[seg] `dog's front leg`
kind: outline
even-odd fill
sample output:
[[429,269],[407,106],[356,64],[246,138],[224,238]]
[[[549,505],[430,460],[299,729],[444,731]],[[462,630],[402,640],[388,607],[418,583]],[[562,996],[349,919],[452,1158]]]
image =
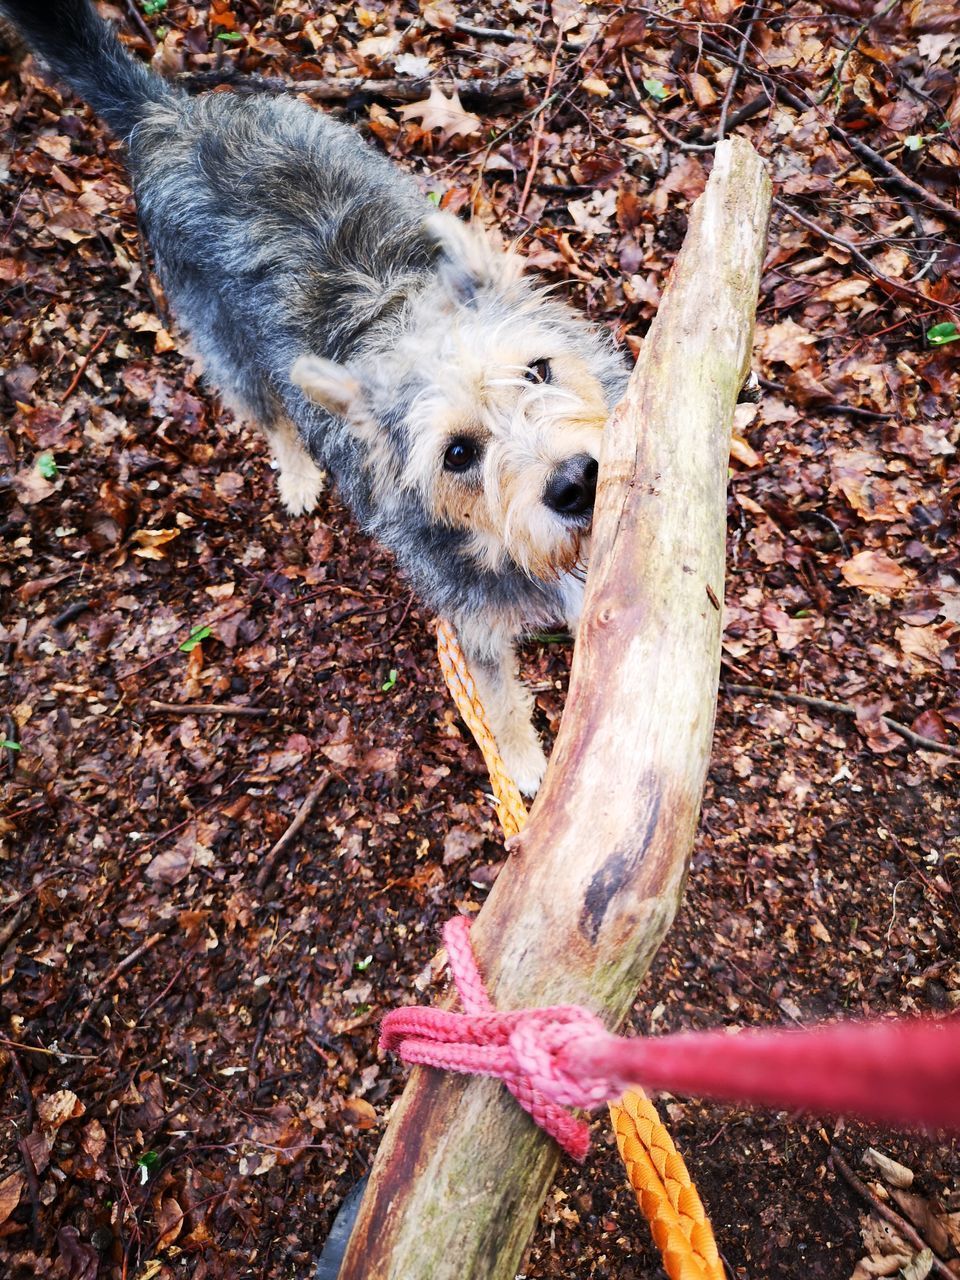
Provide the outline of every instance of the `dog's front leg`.
[[536,795],[546,767],[546,757],[538,735],[532,723],[533,695],[519,679],[512,637],[492,634],[487,620],[461,619],[456,624],[458,636],[488,722],[508,772],[525,796]]
[[289,514],[295,516],[312,511],[324,487],[326,475],[317,466],[306,449],[293,423],[281,417],[266,431],[277,471],[278,487],[283,504]]

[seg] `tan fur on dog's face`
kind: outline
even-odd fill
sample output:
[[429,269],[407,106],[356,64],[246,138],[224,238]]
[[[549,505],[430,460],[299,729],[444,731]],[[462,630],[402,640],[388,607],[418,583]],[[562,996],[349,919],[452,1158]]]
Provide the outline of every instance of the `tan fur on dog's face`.
[[[411,411],[410,449],[401,480],[419,491],[425,504],[439,522],[468,533],[471,553],[485,568],[498,569],[507,558],[533,576],[546,581],[574,568],[579,561],[590,518],[573,520],[550,509],[544,501],[544,488],[557,467],[583,453],[597,460],[607,411],[602,389],[581,356],[569,350],[548,327],[541,329],[532,315],[519,325],[513,318],[486,331],[479,316],[466,323],[461,319],[434,374],[431,386],[415,401]],[[476,464],[460,474],[444,468],[444,456],[452,441],[470,440],[480,453]],[[550,383],[531,381],[530,367],[543,360],[549,361]]]

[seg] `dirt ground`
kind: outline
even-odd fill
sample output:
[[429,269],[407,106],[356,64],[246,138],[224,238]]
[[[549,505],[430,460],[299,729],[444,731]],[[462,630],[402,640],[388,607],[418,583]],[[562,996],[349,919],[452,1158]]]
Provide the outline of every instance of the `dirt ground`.
[[[0,115],[6,152],[0,255],[3,360],[0,777],[0,1271],[11,1279],[308,1278],[341,1200],[368,1167],[406,1072],[375,1049],[383,1012],[436,994],[415,985],[453,911],[479,909],[503,856],[481,761],[441,684],[428,617],[383,553],[359,533],[333,494],[297,520],[282,514],[263,441],[230,418],[183,357],[142,253],[119,148],[86,109],[11,54],[0,65]],[[364,9],[215,0],[210,8],[171,2],[113,7],[131,47],[168,71],[248,91],[251,76],[307,82],[312,99],[369,132],[445,206],[524,237],[525,255],[635,351],[706,176],[719,121],[751,138],[769,162],[779,194],[759,304],[756,360],[764,401],[740,408],[731,477],[724,665],[714,755],[684,904],[633,1011],[633,1030],[804,1023],[828,1016],[951,1011],[960,1006],[960,564],[958,506],[960,255],[956,222],[960,40],[949,3],[733,6],[720,0],[671,10],[519,2],[466,11],[447,0]],[[960,1154],[956,1143],[829,1120],[664,1098],[661,1105],[709,1210],[730,1276],[804,1280],[960,1274]],[[584,1168],[563,1167],[522,1268],[524,1277],[633,1280],[663,1275],[603,1120]],[[571,646],[551,636],[526,644],[521,656],[548,736],[558,725]],[[272,865],[265,860],[313,788],[327,780],[313,814]],[[907,1190],[863,1160],[871,1146],[914,1172]],[[865,1201],[831,1157],[831,1144],[875,1197]],[[744,685],[806,696],[801,705],[735,689]],[[895,1209],[917,1234],[880,1219],[876,1203]],[[426,107],[428,80],[448,96]]]

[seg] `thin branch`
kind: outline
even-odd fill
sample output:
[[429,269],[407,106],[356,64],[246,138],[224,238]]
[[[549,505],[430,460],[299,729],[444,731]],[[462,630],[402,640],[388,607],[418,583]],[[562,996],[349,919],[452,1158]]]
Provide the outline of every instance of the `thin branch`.
[[31,1207],[32,1239],[35,1245],[39,1244],[40,1238],[40,1225],[41,1205],[39,1180],[36,1166],[26,1140],[23,1136],[17,1138],[17,1147],[22,1160],[30,1197]]
[[[543,132],[543,112],[541,111],[536,117],[530,162],[517,208],[517,214],[522,217],[538,165]],[[562,42],[562,33],[558,38],[552,54],[543,101],[544,105],[553,98],[557,72],[557,64]]]
[[60,401],[61,406],[68,400],[75,390],[88,367],[92,358],[112,333],[112,327],[108,325],[103,331],[81,362]]
[[117,979],[157,945],[166,935],[172,927],[168,924],[165,928],[152,934],[115,966],[102,981],[98,988],[98,997],[102,995]]
[[891,296],[904,295],[917,301],[926,307],[931,305],[931,299],[905,282],[893,279],[880,272],[860,250],[851,242],[837,235],[821,225],[808,218],[779,197],[774,197],[773,204],[790,218],[805,226],[823,239],[838,246],[851,255],[852,259],[869,278],[888,289]]
[[[855,417],[873,421],[888,421],[895,416],[892,412],[885,412],[867,409],[841,402],[830,402],[826,404],[811,406],[811,411],[818,415]],[[763,389],[779,394],[790,395],[789,389],[783,384],[773,380],[758,376],[758,382]]]
[[[388,78],[382,79],[333,77],[299,80],[240,73],[228,67],[217,70],[181,73],[172,78],[188,90],[203,90],[225,85],[244,93],[304,94],[317,101],[342,104],[359,97],[405,103],[416,102],[429,95],[432,83],[428,79]],[[465,103],[487,107],[516,102],[524,97],[526,92],[526,79],[522,72],[512,71],[500,78],[479,78],[453,81],[451,85]]]
[[16,935],[31,912],[31,903],[24,901],[11,918],[0,930],[0,950],[1,952]]
[[[835,123],[823,121],[830,137],[841,142],[855,155],[886,180],[936,212],[947,221],[960,226],[960,210],[912,179],[871,147],[851,135]],[[799,96],[769,73],[744,63],[744,71],[764,85],[768,91],[794,110],[803,113],[817,109],[817,104]],[[724,43],[704,33],[702,37],[704,47],[729,64],[736,64],[736,56]],[[677,26],[688,25],[680,20],[673,20]]]
[[716,141],[721,141],[725,135],[728,111],[739,80],[740,75],[744,68],[744,61],[747,50],[750,45],[757,9],[756,4],[750,4],[746,11],[746,24],[737,55],[737,59],[732,72],[722,104],[716,135]]
[[274,717],[282,713],[276,708],[229,704],[201,703],[170,703],[151,700],[150,711],[175,715],[206,715],[239,718],[265,718]]
[[933,1271],[944,1280],[956,1280],[956,1274],[936,1254],[928,1242],[924,1240],[907,1220],[881,1201],[855,1173],[831,1143],[825,1131],[820,1129],[820,1137],[827,1144],[831,1161],[847,1183],[860,1197],[868,1203],[879,1216],[891,1224],[903,1238],[919,1251],[929,1250],[933,1257]]
[[261,890],[270,879],[276,864],[282,854],[289,846],[306,823],[316,804],[325,791],[331,780],[332,775],[328,771],[324,771],[320,778],[307,795],[288,828],[265,857],[256,878],[256,887]]
[[500,29],[475,26],[457,20],[454,25],[454,30],[459,34],[471,36],[480,39],[506,44],[517,42],[531,42],[533,37],[525,33]]
[[847,44],[840,60],[829,82],[820,95],[813,101],[818,105],[823,104],[835,89],[839,92],[842,74],[853,51],[872,23],[884,17],[898,4],[901,0],[888,0],[887,4],[879,13],[871,13],[861,24],[852,38]]
[[0,1036],[0,1045],[16,1050],[44,1055],[61,1059],[80,1061],[96,1061],[99,1055],[91,1054],[80,1054],[46,1048],[46,1047],[13,1040]]
[[[763,686],[725,682],[723,686],[726,691],[736,694],[747,695],[772,701],[805,706],[819,710],[856,717],[859,710],[852,704],[795,693],[775,690]],[[946,754],[960,758],[960,747],[947,743],[942,743],[920,734],[898,721],[881,714],[880,719],[889,729],[920,749]]]
[[157,42],[155,37],[139,10],[136,0],[125,0],[126,8],[133,24],[144,38],[152,55],[157,49]]

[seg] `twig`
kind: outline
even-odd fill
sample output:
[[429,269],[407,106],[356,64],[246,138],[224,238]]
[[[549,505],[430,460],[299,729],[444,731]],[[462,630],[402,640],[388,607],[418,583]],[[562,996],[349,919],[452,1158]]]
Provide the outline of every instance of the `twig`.
[[[931,299],[905,282],[893,279],[880,272],[853,243],[837,235],[805,216],[779,197],[774,197],[773,204],[788,216],[813,231],[822,238],[840,247],[850,254],[852,259],[868,277],[889,290],[892,296],[899,296],[900,301],[905,295],[929,307]],[[945,304],[945,309],[951,309]]]
[[73,378],[59,403],[63,405],[74,392],[85,372],[92,358],[101,347],[112,332],[112,326],[107,325],[100,336],[89,350],[76,371]]
[[750,4],[745,12],[746,23],[734,66],[722,104],[716,135],[716,141],[722,141],[725,135],[728,111],[739,80],[740,75],[744,68],[744,59],[750,43],[756,15],[756,4]]
[[855,1173],[831,1143],[825,1131],[820,1129],[820,1137],[827,1144],[831,1161],[847,1183],[858,1195],[868,1203],[879,1216],[888,1222],[918,1251],[928,1250],[933,1256],[933,1270],[944,1280],[956,1280],[956,1275],[936,1254],[930,1245],[914,1228],[907,1220],[881,1201]]
[[[775,690],[762,686],[724,682],[723,688],[730,693],[753,696],[773,701],[805,706],[815,709],[857,717],[857,707],[852,704],[790,692]],[[886,715],[880,715],[880,719],[889,729],[920,749],[938,752],[960,758],[960,747],[940,742],[924,736]]]
[[155,310],[164,328],[170,330],[173,324],[172,316],[167,305],[165,296],[162,291],[157,290],[151,268],[150,253],[146,238],[139,216],[137,216],[137,228],[140,262],[142,278],[150,295]]
[[526,33],[493,28],[474,26],[457,20],[454,25],[454,30],[459,34],[472,36],[479,39],[483,39],[505,44],[517,42],[531,42],[534,38]]
[[98,1055],[92,1054],[80,1054],[51,1049],[41,1046],[0,1037],[0,1045],[16,1050],[44,1055],[63,1059],[81,1061],[93,1061],[97,1060]]
[[61,611],[51,622],[51,627],[59,631],[83,613],[91,609],[91,600],[83,599],[74,602]]
[[125,5],[131,20],[145,39],[152,55],[157,49],[157,42],[153,33],[145,21],[137,6],[136,0],[125,0]]
[[[432,81],[426,79],[388,78],[384,79],[331,77],[299,80],[239,73],[229,68],[208,71],[181,73],[172,78],[188,90],[201,90],[226,85],[243,93],[302,93],[318,101],[334,103],[349,102],[359,97],[405,103],[415,102],[429,95]],[[522,72],[512,71],[500,78],[483,78],[453,81],[452,86],[466,105],[472,104],[487,107],[515,102],[522,99],[526,92],[526,79]]]
[[31,1205],[32,1234],[34,1245],[38,1244],[40,1239],[40,1222],[41,1206],[39,1181],[36,1167],[25,1137],[20,1136],[17,1140],[17,1147],[22,1159],[30,1197]]
[[34,1106],[32,1093],[18,1054],[15,1050],[10,1050],[10,1056],[14,1071],[17,1077],[20,1088],[24,1109],[24,1127],[28,1133],[33,1128],[34,1120]]
[[847,44],[840,60],[829,82],[820,95],[813,101],[818,105],[823,104],[835,88],[839,91],[841,78],[847,62],[860,40],[872,23],[887,15],[901,0],[888,0],[887,4],[879,13],[871,13],[861,24],[852,38]]
[[165,928],[152,934],[115,966],[102,981],[98,988],[98,996],[102,996],[105,991],[109,989],[116,980],[161,941],[170,930],[172,924],[167,924]]
[[[850,416],[876,421],[887,421],[894,416],[893,412],[882,412],[840,402],[830,402],[826,404],[812,406],[811,411],[817,414]],[[758,382],[763,389],[780,394],[790,395],[789,389],[783,384],[758,375]]]
[[186,715],[215,715],[239,718],[260,718],[273,717],[282,713],[276,708],[228,704],[200,703],[169,703],[152,700],[150,704],[151,712]]
[[259,1024],[248,1062],[248,1071],[252,1076],[255,1070],[258,1057],[264,1041],[272,1013],[277,1001],[284,991],[286,984],[286,978],[282,978],[270,996]]
[[23,902],[8,922],[0,930],[0,951],[2,951],[17,933],[24,922],[30,914],[31,906],[30,902]]
[[[946,220],[960,226],[960,210],[915,181],[873,149],[834,123],[824,122],[829,136],[845,145],[848,149],[876,172],[882,174],[886,180],[936,212]],[[816,108],[816,103],[800,97],[768,73],[745,64],[744,70],[763,84],[773,94],[794,110],[805,113]],[[735,56],[723,43],[705,34],[703,38],[704,47],[728,63],[735,63]]]
[[316,804],[325,791],[331,780],[332,775],[328,771],[324,771],[320,778],[307,795],[289,826],[264,859],[255,881],[256,888],[262,888],[268,883],[278,859],[289,846],[306,823]]
[[[531,189],[538,164],[543,132],[543,112],[541,111],[536,118],[530,161],[526,177],[517,208],[517,215],[522,217]],[[553,98],[557,69],[557,63],[562,41],[562,31],[558,36],[551,59],[543,101],[544,105]]]
[[[115,966],[97,986],[96,995],[98,1001],[111,988],[116,979],[129,969],[164,938],[172,926],[171,921],[161,930],[152,934]],[[74,1034],[79,1038],[87,1028],[92,1026],[92,1020],[89,1014],[85,1014],[78,1025]]]

